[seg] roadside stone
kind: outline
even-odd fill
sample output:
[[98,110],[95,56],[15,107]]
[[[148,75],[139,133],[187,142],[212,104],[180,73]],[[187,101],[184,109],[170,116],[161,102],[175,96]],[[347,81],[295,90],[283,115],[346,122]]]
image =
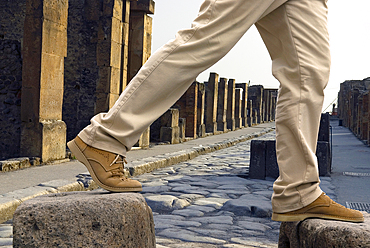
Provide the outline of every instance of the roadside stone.
[[280,228],[279,248],[294,247],[303,247],[301,248],[316,247],[322,248],[337,247],[355,248],[360,247],[370,247],[370,214],[364,212],[365,222],[363,223],[355,223],[315,219],[308,219],[302,222],[283,222]]
[[37,197],[22,203],[15,212],[13,222],[14,232],[13,247],[47,247],[51,244],[57,244],[61,247],[75,247],[83,244],[84,247],[110,247],[119,246],[123,243],[128,247],[136,248],[139,247],[155,247],[155,239],[153,217],[150,209],[141,195],[136,193],[116,193],[114,194],[96,191],[88,192],[72,192],[46,195]]

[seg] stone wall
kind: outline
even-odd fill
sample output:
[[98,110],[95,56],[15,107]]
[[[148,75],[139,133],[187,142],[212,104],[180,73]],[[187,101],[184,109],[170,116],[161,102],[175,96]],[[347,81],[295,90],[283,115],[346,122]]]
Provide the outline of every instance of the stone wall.
[[19,156],[20,135],[21,129],[21,123],[20,119],[21,115],[21,98],[22,76],[22,69],[21,46],[20,42],[16,40],[12,40],[0,39],[0,114],[0,133],[1,137],[0,142],[0,159]]

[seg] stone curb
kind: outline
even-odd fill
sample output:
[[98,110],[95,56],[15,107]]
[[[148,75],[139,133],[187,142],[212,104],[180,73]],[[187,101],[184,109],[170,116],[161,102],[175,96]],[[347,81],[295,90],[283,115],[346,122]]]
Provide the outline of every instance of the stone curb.
[[129,176],[136,176],[153,171],[153,170],[166,167],[183,162],[193,159],[198,156],[206,154],[212,152],[230,147],[242,142],[256,138],[274,130],[274,128],[266,128],[261,131],[246,135],[240,136],[238,138],[230,139],[220,142],[211,145],[194,147],[190,149],[187,149],[176,152],[159,155],[131,162],[129,166],[125,167],[128,172]]
[[[182,150],[177,152],[160,155],[133,161],[125,168],[127,176],[136,176],[153,171],[159,168],[167,167],[175,164],[193,159],[198,156],[233,146],[237,144],[263,135],[275,129],[273,128],[266,128],[261,131],[216,143],[205,146],[200,146],[189,149]],[[56,180],[40,184],[39,186],[32,187],[8,193],[0,196],[0,224],[13,218],[13,215],[17,207],[23,202],[29,199],[42,195],[53,193],[76,191],[86,191],[96,189],[99,187],[90,177],[82,179],[80,178],[76,181]]]

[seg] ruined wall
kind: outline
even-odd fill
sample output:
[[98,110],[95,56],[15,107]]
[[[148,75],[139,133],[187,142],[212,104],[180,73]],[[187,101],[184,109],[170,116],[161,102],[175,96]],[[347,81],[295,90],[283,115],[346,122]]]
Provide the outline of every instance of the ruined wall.
[[20,135],[21,121],[21,103],[22,71],[22,67],[21,44],[23,36],[23,26],[25,15],[25,6],[26,0],[16,0],[12,1],[6,0],[0,0],[0,85],[0,159],[19,156]]
[[23,27],[25,15],[26,0],[0,0],[0,39],[14,40],[21,41],[23,37]]
[[363,80],[350,80],[343,82],[340,86],[340,90],[338,94],[338,116],[343,126],[348,127],[357,137],[365,142],[370,146],[370,121],[370,114],[369,110],[370,106],[369,96],[370,90],[370,78],[366,78]]
[[19,155],[19,148],[21,125],[21,98],[22,76],[22,69],[21,46],[20,42],[15,40],[4,40],[0,39],[0,114],[0,158],[2,159],[11,157],[15,157]]

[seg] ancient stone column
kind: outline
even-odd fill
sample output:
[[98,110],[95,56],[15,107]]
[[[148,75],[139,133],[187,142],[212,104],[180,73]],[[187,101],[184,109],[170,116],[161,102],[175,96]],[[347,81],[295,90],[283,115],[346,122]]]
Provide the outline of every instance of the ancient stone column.
[[186,137],[195,138],[197,137],[197,132],[198,98],[198,87],[199,83],[197,82],[193,82],[193,83],[184,94],[173,106],[173,108],[178,108],[180,112],[180,118],[182,118],[186,119],[185,131],[185,135]]
[[38,0],[27,1],[26,14],[24,26],[23,53],[22,97],[21,112],[22,127],[21,146],[20,150],[22,156],[32,156],[41,157],[42,161],[45,162],[52,160],[65,158],[66,140],[66,126],[62,119],[64,59],[67,55],[67,30],[68,0],[50,0],[48,1]]
[[179,117],[179,111],[178,109],[170,108],[169,110],[160,117],[161,126],[160,131],[160,141],[163,142],[168,142],[171,144],[178,144],[180,140]]
[[240,88],[236,88],[235,91],[235,128],[241,128],[243,127],[242,122],[242,117],[241,113],[242,107],[242,99],[243,89]]
[[255,86],[250,86],[248,89],[248,99],[251,100],[252,100],[252,105],[253,111],[256,111],[256,120],[257,124],[261,123],[263,120],[262,113],[262,109],[263,91],[263,86],[261,85],[253,85]]
[[206,133],[205,122],[205,84],[203,83],[198,83],[198,95],[197,114],[197,123],[198,131],[197,135],[200,137],[205,137]]
[[217,131],[226,132],[227,130],[226,113],[227,115],[227,104],[228,98],[227,100],[228,92],[228,83],[226,78],[220,78],[219,85],[218,83],[218,88],[217,115]]
[[122,30],[123,25],[122,21],[123,13],[123,0],[104,0],[102,3],[102,13],[99,19],[98,30],[97,55],[97,64],[99,68],[99,79],[96,88],[96,96],[97,98],[95,108],[95,113],[106,112],[112,107],[118,98],[121,92],[121,65],[122,43]]
[[227,128],[234,132],[235,128],[235,86],[236,88],[235,79],[230,79],[228,83],[228,92],[227,111]]
[[205,114],[205,118],[206,132],[209,133],[215,133],[217,130],[217,111],[218,89],[218,83],[219,75],[216,73],[211,73],[208,82],[205,83],[206,87],[206,95]]
[[[130,7],[131,11],[130,16],[129,34],[128,61],[127,69],[128,67],[128,82],[134,77],[146,61],[147,61],[151,54],[152,28],[152,18],[147,14],[154,14],[155,4],[153,0],[132,0]],[[145,148],[149,147],[150,139],[150,127],[148,127],[143,133],[140,138],[137,145],[141,147]]]
[[271,109],[271,97],[270,90],[268,89],[264,89],[263,95],[264,109],[263,114],[263,118],[264,122],[268,122],[270,121]]
[[243,90],[242,101],[241,110],[242,122],[242,126],[246,127],[247,125],[248,127],[247,114],[247,109],[248,91],[248,83],[237,83],[236,86],[236,88],[242,88]]

